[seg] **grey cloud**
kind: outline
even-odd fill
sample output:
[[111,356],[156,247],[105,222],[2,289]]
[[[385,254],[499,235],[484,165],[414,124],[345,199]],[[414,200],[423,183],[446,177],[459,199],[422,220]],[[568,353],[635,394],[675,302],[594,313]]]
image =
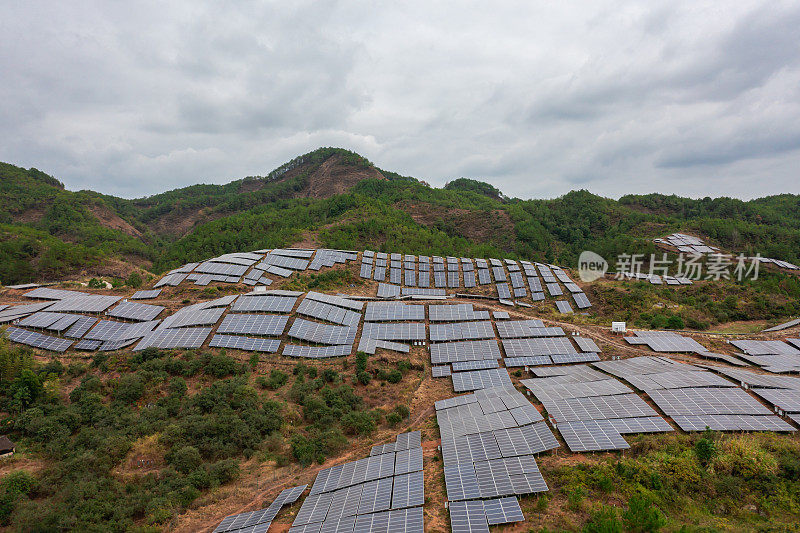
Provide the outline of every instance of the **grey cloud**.
[[71,188],[89,188],[132,198],[199,182],[216,183],[267,172],[296,155],[321,146],[341,146],[358,151],[383,168],[438,184],[463,176],[485,180],[516,197],[553,197],[578,186],[606,196],[656,191],[697,196],[728,194],[746,197],[800,190],[796,175],[800,153],[800,7],[796,3],[753,0],[731,3],[704,1],[606,2],[532,4],[524,2],[413,3],[373,5],[349,1],[237,4],[202,2],[62,5],[35,1],[8,5],[0,22],[0,141],[0,160],[40,168],[59,177]]

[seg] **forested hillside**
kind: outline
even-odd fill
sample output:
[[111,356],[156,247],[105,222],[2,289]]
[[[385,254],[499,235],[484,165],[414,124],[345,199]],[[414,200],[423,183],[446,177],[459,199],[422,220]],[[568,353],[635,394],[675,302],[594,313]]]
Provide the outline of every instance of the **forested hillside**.
[[223,185],[197,185],[135,200],[116,198],[89,191],[69,192],[56,179],[36,169],[27,170],[8,164],[0,165],[0,192],[5,202],[0,206],[0,282],[7,284],[54,279],[104,269],[121,274],[138,267],[158,273],[182,263],[232,251],[299,244],[341,248],[368,248],[424,254],[521,257],[573,265],[581,251],[591,249],[608,258],[621,253],[654,253],[653,238],[677,231],[697,232],[727,250],[775,257],[796,263],[800,258],[800,197],[789,194],[747,201],[725,198],[696,200],[657,194],[622,197],[618,202],[584,191],[574,191],[553,200],[508,198],[490,184],[460,177],[441,189],[378,168],[360,155],[341,149],[323,148],[300,156],[264,176],[249,177]]

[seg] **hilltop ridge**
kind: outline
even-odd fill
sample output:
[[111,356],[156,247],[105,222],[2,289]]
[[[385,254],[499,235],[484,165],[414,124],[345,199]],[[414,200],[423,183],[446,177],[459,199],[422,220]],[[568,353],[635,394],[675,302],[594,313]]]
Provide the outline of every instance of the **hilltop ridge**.
[[133,272],[157,274],[183,263],[236,250],[296,245],[403,250],[415,253],[485,256],[496,255],[573,264],[582,250],[592,250],[610,259],[621,253],[655,253],[652,239],[675,231],[695,232],[728,250],[773,256],[797,263],[800,258],[800,196],[787,194],[747,201],[725,198],[696,200],[659,194],[625,196],[617,201],[581,190],[553,199],[511,199],[489,183],[467,178],[454,179],[441,189],[381,168],[354,152],[338,148],[321,148],[295,158],[263,176],[251,176],[221,185],[198,184],[130,201],[92,191],[69,191],[55,178],[37,169],[25,169],[9,164],[0,164],[0,192],[5,200],[0,208],[0,282],[7,284],[96,275],[123,278]]

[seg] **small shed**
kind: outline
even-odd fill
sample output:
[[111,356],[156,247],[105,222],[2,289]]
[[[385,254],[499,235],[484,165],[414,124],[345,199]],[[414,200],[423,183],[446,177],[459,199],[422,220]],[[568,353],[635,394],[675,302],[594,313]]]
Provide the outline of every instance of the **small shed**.
[[6,436],[0,436],[0,458],[9,457],[13,455],[15,451],[15,446],[13,442]]
[[612,322],[612,326],[611,331],[616,334],[625,334],[626,332],[626,322]]

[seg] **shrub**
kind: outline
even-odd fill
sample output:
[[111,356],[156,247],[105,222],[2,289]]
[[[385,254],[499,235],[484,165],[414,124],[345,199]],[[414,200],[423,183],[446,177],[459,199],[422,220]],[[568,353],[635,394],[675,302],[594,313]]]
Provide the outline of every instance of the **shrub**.
[[368,355],[364,352],[358,352],[356,355],[356,372],[362,372],[366,371],[367,367]]
[[650,498],[644,495],[637,495],[632,496],[628,503],[628,509],[622,513],[622,519],[627,530],[633,533],[650,533],[655,532],[662,528],[666,523],[666,519],[662,512],[655,506]]
[[119,378],[114,394],[114,399],[125,404],[130,404],[134,403],[140,399],[144,393],[144,384],[138,375],[134,374],[126,374]]
[[392,412],[387,415],[386,421],[387,419],[387,424],[391,427],[395,426],[401,422],[402,418],[399,414],[395,412]]
[[371,376],[368,372],[364,371],[359,371],[356,376],[357,381],[363,385],[367,385],[369,384],[371,380]]
[[397,405],[394,409],[394,410],[398,415],[404,419],[409,417],[410,415],[410,409],[405,405],[400,404],[402,405]]
[[623,529],[622,524],[619,519],[616,508],[612,506],[602,506],[592,513],[582,529],[583,533],[622,533]]
[[125,281],[126,285],[133,288],[137,288],[141,287],[142,283],[142,278],[138,272],[132,272]]
[[91,278],[87,284],[89,288],[97,289],[101,289],[105,287],[105,284],[100,280],[96,278]]
[[331,383],[339,381],[339,373],[332,369],[325,369],[322,374],[323,379],[327,382]]
[[684,329],[685,325],[683,319],[679,316],[673,315],[668,318],[666,325],[667,329]]
[[401,372],[400,371],[395,369],[395,370],[390,371],[387,375],[386,380],[390,383],[398,383],[402,380],[403,376]]
[[343,427],[348,434],[369,435],[375,430],[375,422],[372,415],[367,412],[362,411],[358,412],[351,412],[344,415],[341,422]]
[[202,460],[199,450],[193,446],[184,446],[168,455],[168,462],[178,471],[185,474],[193,471],[199,467],[202,461]]
[[705,436],[699,439],[695,444],[694,449],[696,455],[700,463],[707,466],[711,460],[716,456],[717,453],[715,441]]
[[219,354],[210,356],[206,365],[205,366],[205,373],[214,377],[220,378],[234,374],[236,370],[236,360],[226,355]]
[[286,384],[288,380],[288,374],[278,369],[273,369],[270,374],[270,376],[266,383],[267,387],[272,390],[276,390],[280,388]]

